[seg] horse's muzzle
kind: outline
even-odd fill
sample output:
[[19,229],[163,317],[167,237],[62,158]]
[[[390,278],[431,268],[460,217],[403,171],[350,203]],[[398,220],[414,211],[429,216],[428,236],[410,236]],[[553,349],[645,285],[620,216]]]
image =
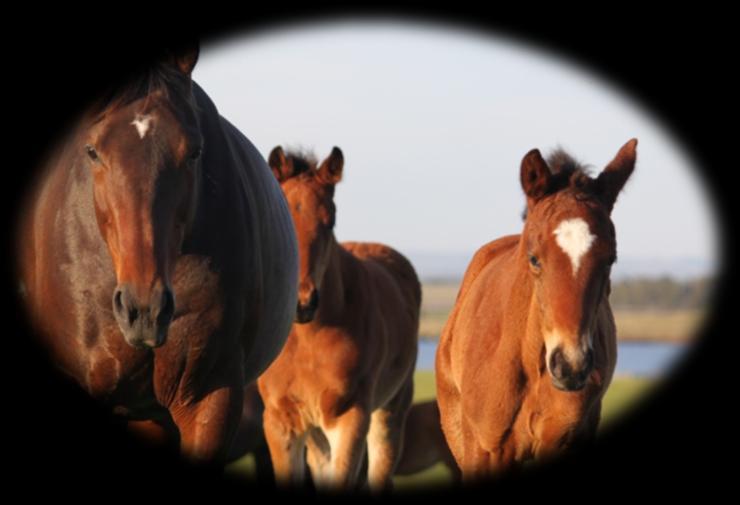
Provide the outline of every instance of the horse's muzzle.
[[113,296],[113,313],[127,343],[133,347],[141,349],[159,347],[166,342],[169,325],[174,314],[174,297],[171,290],[166,287],[155,287],[152,291],[149,304],[142,304],[136,299],[129,284],[121,284],[115,290]]
[[577,391],[582,390],[585,386],[589,376],[593,370],[594,362],[593,355],[593,351],[589,349],[584,356],[580,363],[571,363],[559,347],[552,354],[549,361],[549,368],[553,386],[562,391]]
[[317,289],[312,290],[308,301],[304,303],[298,302],[297,307],[295,321],[302,324],[307,323],[313,320],[316,311],[318,307],[319,299],[319,294]]

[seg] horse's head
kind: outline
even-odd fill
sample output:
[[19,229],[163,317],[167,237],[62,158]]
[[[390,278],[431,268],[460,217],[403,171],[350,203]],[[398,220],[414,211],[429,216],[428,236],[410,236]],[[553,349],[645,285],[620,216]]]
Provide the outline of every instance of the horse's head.
[[173,269],[187,230],[193,219],[197,195],[197,173],[199,169],[202,140],[193,99],[190,75],[197,59],[198,49],[194,48],[184,54],[162,63],[142,79],[119,90],[103,105],[98,107],[80,147],[86,168],[92,173],[95,211],[100,232],[107,245],[114,266],[117,284],[112,295],[113,313],[126,341],[134,347],[156,347],[164,344],[175,309],[175,299],[171,285]]
[[534,294],[529,310],[538,313],[539,329],[544,339],[546,366],[554,386],[562,390],[572,391],[582,389],[594,365],[593,341],[598,307],[609,292],[609,277],[612,264],[616,261],[616,244],[615,231],[610,215],[618,194],[634,169],[637,140],[633,139],[623,146],[617,155],[595,179],[588,176],[562,151],[551,157],[549,167],[536,148],[524,156],[521,167],[521,183],[527,198],[527,217],[522,237],[519,261],[525,263],[533,279]]
[[334,190],[335,184],[341,180],[344,161],[340,148],[334,147],[329,157],[316,168],[317,162],[299,155],[285,154],[280,146],[274,148],[269,157],[269,164],[275,176],[280,183],[288,203],[295,227],[299,249],[299,282],[296,321],[302,324],[311,321],[318,307],[321,285],[329,260],[331,247],[334,242],[333,230],[335,219]]

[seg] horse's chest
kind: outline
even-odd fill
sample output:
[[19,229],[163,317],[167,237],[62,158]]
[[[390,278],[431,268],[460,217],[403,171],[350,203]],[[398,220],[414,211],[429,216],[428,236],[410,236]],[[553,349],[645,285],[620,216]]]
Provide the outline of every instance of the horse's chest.
[[550,391],[549,394],[533,397],[524,402],[517,424],[518,442],[517,452],[520,454],[535,455],[560,449],[568,445],[589,420],[589,407],[593,404],[590,391],[576,392],[570,392]]
[[80,378],[85,388],[93,397],[107,401],[128,403],[132,398],[137,402],[147,402],[153,399],[153,395],[147,395],[147,391],[151,391],[153,358],[146,352],[128,348],[127,344],[115,342],[114,337],[110,339],[103,339],[88,349],[83,359],[83,372]]
[[350,388],[352,383],[362,372],[360,359],[362,355],[361,349],[351,342],[328,342],[314,346],[303,346],[298,353],[298,360],[293,365],[296,375],[297,382],[304,385],[313,393],[318,392],[327,387],[339,390],[346,390]]
[[368,350],[356,335],[339,328],[327,327],[312,331],[308,331],[299,333],[294,329],[282,354],[279,359],[286,363],[297,374],[321,375],[325,374],[340,375],[345,372],[352,373],[361,362],[361,358],[367,357]]
[[300,417],[316,421],[322,417],[320,405],[327,392],[343,397],[355,389],[361,374],[360,364],[361,350],[350,341],[345,340],[338,334],[297,335],[293,332],[278,359],[274,362],[261,379],[276,396],[283,398]]

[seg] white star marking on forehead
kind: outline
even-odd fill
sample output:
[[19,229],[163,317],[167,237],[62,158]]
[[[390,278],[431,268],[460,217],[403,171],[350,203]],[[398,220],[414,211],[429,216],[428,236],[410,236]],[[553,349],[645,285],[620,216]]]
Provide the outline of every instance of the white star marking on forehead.
[[130,124],[135,127],[141,139],[143,139],[149,129],[152,120],[152,116],[146,115],[137,114],[134,120]]
[[562,221],[555,230],[556,242],[569,257],[573,268],[573,275],[575,276],[579,268],[582,257],[588,252],[596,238],[590,231],[588,224],[582,218],[575,218]]

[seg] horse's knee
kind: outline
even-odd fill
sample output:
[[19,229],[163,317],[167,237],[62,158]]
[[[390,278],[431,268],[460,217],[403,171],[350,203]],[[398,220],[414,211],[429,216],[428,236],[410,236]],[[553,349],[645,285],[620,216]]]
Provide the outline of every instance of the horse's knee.
[[198,402],[172,411],[172,417],[180,432],[181,444],[181,452],[188,458],[198,462],[225,461],[238,427],[241,410],[241,397],[237,388],[223,388],[213,392]]
[[305,459],[304,455],[305,441],[305,434],[296,434],[285,420],[283,413],[279,412],[272,408],[266,408],[264,412],[263,423],[264,434],[276,482],[282,485],[297,484],[303,484],[305,476]]

